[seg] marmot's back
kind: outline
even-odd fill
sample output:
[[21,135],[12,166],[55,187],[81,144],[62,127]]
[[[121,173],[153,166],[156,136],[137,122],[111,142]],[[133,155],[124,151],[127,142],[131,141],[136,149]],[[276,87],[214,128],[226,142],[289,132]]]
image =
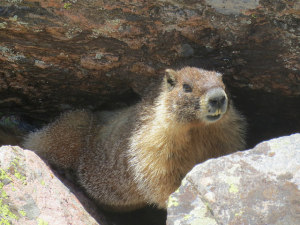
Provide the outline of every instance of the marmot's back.
[[85,148],[85,140],[91,125],[91,120],[92,116],[88,111],[79,110],[64,114],[54,122],[45,127],[38,131],[30,133],[25,139],[23,144],[24,148],[33,150],[39,155],[48,161],[52,164],[60,168],[65,169],[74,169],[77,167],[81,149]]
[[111,210],[120,210],[120,211],[138,208],[145,204],[144,198],[138,193],[132,174],[129,170],[128,159],[128,149],[131,147],[129,141],[134,124],[136,120],[135,108],[134,106],[129,108],[112,112],[101,112],[94,115],[93,122],[94,126],[86,143],[86,151],[82,154],[78,170],[78,176],[80,184],[84,187],[89,195],[104,207]]
[[53,164],[62,168],[70,168],[76,171],[79,183],[85,188],[86,192],[100,204],[115,210],[128,210],[136,208],[148,203],[165,207],[168,196],[177,189],[183,177],[194,165],[211,157],[215,157],[242,149],[244,145],[244,137],[245,123],[243,117],[236,111],[228,97],[220,73],[187,67],[179,71],[168,70],[160,87],[149,91],[151,95],[139,104],[122,110],[111,112],[102,112],[95,114],[84,111],[76,111],[65,114],[56,121],[43,129],[29,135],[25,143],[25,147],[34,150]]

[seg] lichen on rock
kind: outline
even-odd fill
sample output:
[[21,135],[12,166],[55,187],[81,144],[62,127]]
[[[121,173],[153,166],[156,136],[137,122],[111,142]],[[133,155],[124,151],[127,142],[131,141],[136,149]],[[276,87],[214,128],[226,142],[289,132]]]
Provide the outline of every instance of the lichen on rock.
[[[207,221],[207,215],[213,221],[217,221],[217,224],[279,224],[298,224],[299,220],[300,198],[300,134],[294,134],[294,135],[278,138],[258,144],[254,149],[236,153],[216,159],[209,160],[195,167],[185,178],[186,182],[179,187],[179,192],[172,194],[170,198],[176,200],[177,208],[172,203],[168,208],[168,225],[179,224],[190,224],[197,218],[198,224],[210,224]],[[205,219],[205,223],[199,222]]]
[[56,224],[58,225],[72,223],[76,221],[81,224],[98,224],[96,220],[92,217],[88,213],[73,194],[62,183],[53,173],[45,163],[36,155],[32,152],[18,147],[2,146],[0,150],[0,224],[14,224],[18,225],[33,224]]

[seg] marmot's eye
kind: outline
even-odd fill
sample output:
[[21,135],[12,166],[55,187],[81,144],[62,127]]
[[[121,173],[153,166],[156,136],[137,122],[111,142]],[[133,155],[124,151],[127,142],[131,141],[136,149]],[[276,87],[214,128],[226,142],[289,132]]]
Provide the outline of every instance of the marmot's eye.
[[191,86],[187,84],[183,84],[183,88],[184,92],[192,92],[192,87]]

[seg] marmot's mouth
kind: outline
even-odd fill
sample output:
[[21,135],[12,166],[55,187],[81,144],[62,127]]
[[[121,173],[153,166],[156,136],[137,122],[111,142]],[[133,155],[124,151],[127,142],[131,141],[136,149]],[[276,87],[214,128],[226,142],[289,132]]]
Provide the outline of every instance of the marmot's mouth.
[[205,117],[209,120],[207,121],[214,121],[218,120],[221,116],[221,114],[216,114],[218,115],[208,115]]

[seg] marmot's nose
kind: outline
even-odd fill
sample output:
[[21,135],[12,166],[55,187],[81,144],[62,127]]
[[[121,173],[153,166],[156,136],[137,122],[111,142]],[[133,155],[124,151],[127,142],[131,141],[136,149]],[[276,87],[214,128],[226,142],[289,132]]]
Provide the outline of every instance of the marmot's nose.
[[227,107],[227,96],[225,92],[222,88],[215,88],[209,91],[208,92],[206,96],[207,100],[208,108],[209,113],[217,113],[215,112],[223,113],[226,111]]
[[216,108],[221,108],[225,103],[226,99],[225,95],[219,95],[221,96],[217,96],[210,98],[209,98],[208,102],[211,107]]

